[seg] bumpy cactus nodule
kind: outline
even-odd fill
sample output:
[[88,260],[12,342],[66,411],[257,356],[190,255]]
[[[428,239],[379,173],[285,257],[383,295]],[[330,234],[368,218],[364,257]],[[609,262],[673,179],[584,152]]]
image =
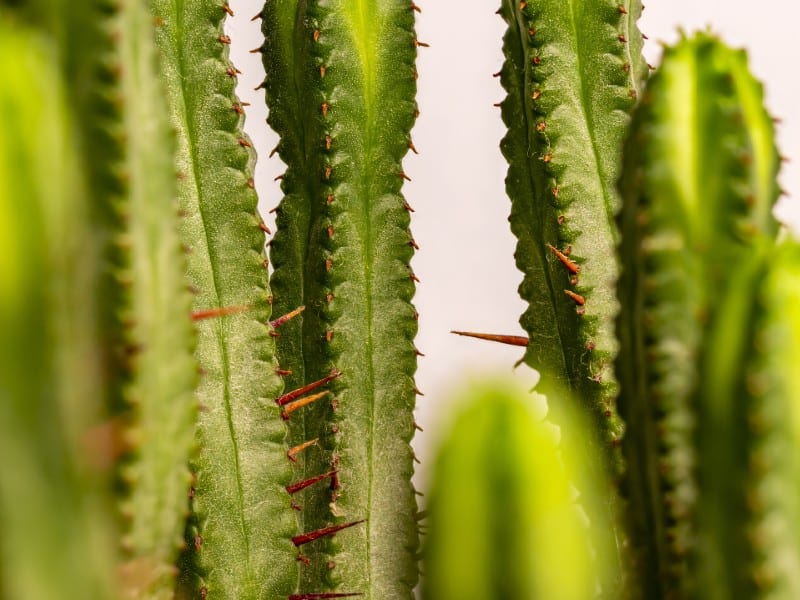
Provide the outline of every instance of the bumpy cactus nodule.
[[[758,415],[765,401],[756,390],[756,381],[770,387],[771,380],[750,375],[754,362],[768,361],[758,343],[759,291],[771,262],[777,225],[770,212],[779,192],[775,178],[779,162],[772,138],[773,123],[762,107],[762,88],[749,74],[744,53],[727,48],[712,36],[702,34],[668,49],[635,117],[624,160],[621,258],[624,266],[618,292],[622,308],[618,324],[621,347],[617,368],[621,384],[620,411],[629,425],[624,446],[628,466],[625,487],[630,506],[634,569],[645,597],[753,597],[756,592],[755,556],[763,551],[754,535],[755,523],[773,508],[754,500],[759,483],[759,449],[773,433]],[[788,577],[785,566],[771,565],[771,577]]]
[[320,381],[326,385],[317,401],[287,415],[292,448],[315,442],[298,457],[296,477],[299,481],[323,480],[297,494],[301,532],[295,539],[304,557],[297,599],[325,593],[360,594],[367,598],[410,598],[417,579],[416,558],[417,541],[416,502],[410,481],[413,456],[409,445],[413,432],[416,313],[411,303],[415,277],[409,266],[415,243],[409,232],[409,209],[400,192],[405,175],[400,162],[411,145],[409,133],[416,116],[414,5],[405,0],[371,0],[355,4],[343,1],[267,2],[263,11],[265,82],[271,123],[281,137],[277,150],[288,167],[282,183],[286,195],[278,208],[278,230],[271,246],[275,305],[283,313],[303,304],[305,312],[281,331],[277,349],[282,368],[291,371],[290,387],[300,389]]

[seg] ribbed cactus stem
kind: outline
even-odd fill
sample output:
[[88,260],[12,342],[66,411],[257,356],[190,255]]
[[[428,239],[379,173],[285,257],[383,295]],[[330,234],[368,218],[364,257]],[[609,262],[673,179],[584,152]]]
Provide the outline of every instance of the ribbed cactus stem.
[[772,123],[761,104],[761,87],[749,76],[744,53],[734,52],[709,35],[699,35],[665,51],[664,62],[647,89],[627,143],[621,187],[625,203],[620,216],[622,269],[619,291],[621,307],[618,330],[622,350],[616,364],[621,383],[620,410],[629,427],[623,447],[628,467],[624,488],[629,499],[634,572],[640,574],[640,592],[648,597],[683,597],[691,588],[698,597],[730,598],[735,589],[746,590],[752,549],[741,526],[750,518],[744,491],[746,466],[754,441],[747,424],[752,405],[739,382],[751,339],[756,296],[777,225],[770,212],[777,195],[775,180],[778,161],[772,138]]
[[515,258],[524,276],[519,293],[530,305],[520,320],[530,339],[525,356],[526,363],[542,373],[542,389],[546,394],[551,383],[572,389],[598,427],[604,456],[620,470],[618,445],[623,429],[614,404],[617,386],[611,365],[617,349],[612,323],[618,309],[614,293],[618,270],[614,249],[618,236],[614,216],[620,204],[616,188],[623,137],[647,69],[641,54],[642,37],[635,25],[642,8],[639,1],[532,0],[527,2],[504,0],[499,12],[509,26],[504,39],[505,62],[500,79],[508,94],[502,105],[503,120],[510,129],[500,145],[509,164],[506,188],[512,203],[510,222],[518,241]]
[[[610,597],[621,597],[606,586],[614,579],[613,540],[605,535],[611,524],[587,526],[579,504],[591,514],[599,512],[590,505],[601,502],[603,484],[593,481],[583,466],[580,451],[572,442],[594,434],[577,421],[561,418],[561,444],[557,443],[557,428],[537,415],[545,404],[543,397],[526,393],[500,380],[472,384],[462,400],[463,406],[440,450],[428,506],[423,598],[434,600],[495,600],[500,598],[585,600],[601,589]],[[548,398],[552,405],[568,400],[564,396]],[[576,503],[574,490],[581,490]]]
[[178,137],[177,171],[182,215],[181,238],[187,249],[189,283],[195,291],[194,312],[198,333],[196,356],[202,371],[198,392],[200,408],[197,436],[198,451],[194,461],[195,480],[191,490],[193,512],[181,589],[192,597],[238,599],[287,598],[294,588],[298,574],[297,552],[290,538],[298,532],[291,497],[284,487],[291,483],[290,460],[286,457],[285,428],[276,401],[283,388],[276,367],[266,260],[264,253],[265,234],[253,186],[254,150],[243,130],[243,106],[234,93],[238,71],[229,59],[229,39],[223,29],[224,20],[233,10],[217,0],[178,3],[154,0],[150,1],[157,23],[157,41],[162,53],[162,72],[168,91],[171,121]]
[[105,468],[114,460],[102,425],[104,396],[101,381],[95,295],[98,283],[99,260],[88,217],[90,211],[80,154],[76,150],[75,127],[54,46],[0,10],[0,262],[0,454],[5,462],[0,480],[0,597],[52,600],[64,597],[109,600],[116,597],[112,579],[115,555]]
[[271,123],[282,138],[277,150],[288,167],[282,183],[285,196],[277,210],[278,229],[271,250],[275,302],[282,312],[304,304],[306,311],[282,332],[277,345],[282,368],[292,370],[290,388],[298,388],[328,376],[333,368],[342,374],[327,385],[330,394],[292,413],[289,422],[291,447],[300,447],[312,440],[319,441],[297,457],[296,480],[303,481],[334,470],[330,485],[313,485],[297,494],[302,535],[358,522],[336,534],[302,545],[307,564],[303,564],[298,598],[326,597],[313,594],[360,593],[365,598],[411,598],[416,580],[416,503],[410,480],[413,470],[410,443],[413,431],[416,313],[411,303],[416,278],[409,265],[415,244],[409,231],[409,208],[400,192],[405,176],[401,162],[408,149],[416,111],[414,7],[408,0],[267,2],[264,9],[266,88]]

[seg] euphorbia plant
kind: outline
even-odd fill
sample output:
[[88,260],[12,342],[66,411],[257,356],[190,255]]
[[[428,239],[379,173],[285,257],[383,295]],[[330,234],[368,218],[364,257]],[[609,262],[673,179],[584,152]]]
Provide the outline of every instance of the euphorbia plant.
[[[411,598],[417,580],[418,510],[412,483],[417,314],[411,302],[416,278],[409,265],[416,244],[409,231],[410,208],[400,192],[416,109],[414,4],[404,0],[272,0],[254,10],[263,21],[268,121],[282,138],[276,150],[287,166],[268,263],[264,245],[269,232],[256,210],[253,145],[241,128],[246,107],[233,93],[239,71],[230,61],[224,23],[233,8],[216,0],[193,2],[83,0],[3,4],[3,61],[27,44],[36,85],[23,90],[24,68],[4,61],[0,141],[2,232],[0,319],[3,450],[25,468],[0,473],[0,593],[3,597],[172,598]],[[796,296],[797,248],[791,240],[777,245],[771,210],[777,166],[771,124],[743,58],[707,35],[680,43],[646,89],[638,1],[502,2],[500,13],[506,21],[503,118],[510,129],[501,146],[510,163],[507,184],[525,301],[526,362],[541,372],[540,390],[561,407],[563,445],[583,458],[585,473],[571,476],[553,445],[534,435],[548,468],[525,461],[525,410],[509,402],[465,418],[453,446],[487,467],[463,493],[523,516],[529,496],[553,491],[535,511],[560,507],[585,563],[572,593],[615,597],[756,597],[763,588],[788,599],[799,592],[792,569],[797,561],[796,435],[794,394],[785,361],[800,334],[779,300]],[[491,557],[505,534],[528,532],[511,567],[521,588],[487,585],[490,594],[550,595],[527,552],[547,545],[552,524],[538,512],[525,527],[511,527],[493,514],[465,524]],[[80,561],[59,571],[58,586],[36,578],[52,560],[51,530]],[[430,590],[445,599],[443,554],[434,552]],[[41,145],[59,147],[49,187],[43,185]],[[460,548],[433,520],[433,548]],[[38,518],[46,494],[70,510]],[[597,549],[615,566],[608,577],[593,571]],[[438,490],[461,490],[457,471],[443,473]],[[449,515],[447,493],[437,491],[434,515]],[[594,430],[583,436],[569,426],[574,412]],[[507,444],[502,468],[491,468],[495,444]],[[569,478],[589,521],[576,520]],[[476,582],[501,582],[503,574],[475,570]],[[37,227],[48,237],[36,245]]]

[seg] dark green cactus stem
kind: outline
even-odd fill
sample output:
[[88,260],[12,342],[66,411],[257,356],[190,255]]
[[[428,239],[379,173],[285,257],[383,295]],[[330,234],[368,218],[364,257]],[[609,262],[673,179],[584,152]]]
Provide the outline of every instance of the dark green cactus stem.
[[93,292],[97,285],[98,259],[88,221],[89,206],[71,118],[55,50],[0,10],[0,247],[0,454],[5,462],[0,481],[0,597],[51,600],[66,598],[113,599],[111,576],[114,566],[114,540],[110,538],[108,496],[103,489],[107,479],[101,468],[109,456],[98,427],[103,413],[103,395],[98,370],[99,354]]
[[639,1],[532,0],[527,2],[504,0],[499,11],[509,27],[504,39],[505,63],[500,76],[508,95],[502,105],[503,120],[510,129],[500,146],[510,165],[505,185],[512,202],[510,224],[518,239],[516,262],[525,275],[519,292],[530,305],[520,320],[530,339],[524,360],[542,374],[542,390],[547,394],[551,384],[567,386],[586,406],[586,410],[602,432],[601,441],[619,471],[619,452],[616,448],[623,431],[615,406],[617,386],[611,365],[617,349],[612,323],[618,307],[613,293],[618,270],[614,255],[617,233],[614,216],[620,204],[615,185],[623,137],[647,68],[641,55],[642,37],[635,24],[642,8]]
[[158,23],[157,40],[163,54],[162,70],[169,92],[172,123],[178,133],[181,210],[184,214],[181,235],[189,250],[189,279],[196,292],[194,307],[199,336],[196,354],[203,371],[198,392],[201,407],[197,438],[200,449],[194,465],[196,480],[193,486],[193,524],[190,529],[188,586],[192,597],[249,599],[286,598],[295,588],[297,577],[297,553],[290,538],[298,531],[290,497],[285,488],[292,481],[285,443],[286,430],[275,401],[283,388],[274,361],[270,301],[264,247],[265,238],[253,185],[254,152],[242,129],[244,111],[234,92],[237,70],[229,61],[229,38],[224,34],[223,21],[230,8],[217,0],[181,3],[153,0],[151,4]]
[[302,546],[305,557],[297,599],[316,593],[361,593],[366,599],[411,598],[416,579],[416,502],[410,481],[413,455],[409,446],[413,431],[416,313],[411,303],[415,277],[409,266],[415,244],[409,232],[409,208],[399,191],[405,175],[400,162],[410,146],[409,132],[416,116],[414,5],[407,0],[266,2],[264,12],[266,86],[271,123],[282,137],[278,150],[288,167],[283,183],[285,197],[278,210],[278,231],[271,250],[275,302],[283,311],[306,305],[302,319],[280,333],[279,350],[280,366],[293,372],[292,387],[310,384],[337,372],[342,374],[328,383],[329,396],[290,415],[290,441],[294,446],[317,439],[320,447],[310,447],[301,455],[295,477],[303,481],[334,470],[330,483],[311,486],[299,495],[301,532],[315,532],[330,526],[352,525],[332,538],[318,539]]
[[[536,398],[499,380],[472,384],[463,408],[439,453],[428,506],[425,558],[424,598],[432,600],[563,599],[585,600],[595,597],[597,588],[613,580],[613,539],[605,534],[611,526],[587,528],[574,497],[574,486],[581,490],[578,502],[591,513],[598,513],[588,505],[601,503],[602,485],[587,476],[578,448],[570,443],[594,434],[579,421],[562,420],[561,445],[557,444],[555,427],[535,415]],[[567,398],[549,398],[551,404],[563,403]],[[592,531],[602,536],[592,538]]]
[[756,442],[747,425],[753,407],[741,383],[747,358],[756,294],[777,227],[770,210],[778,194],[775,178],[779,162],[772,138],[772,123],[762,106],[762,88],[749,75],[744,54],[730,50],[709,35],[699,35],[667,51],[657,76],[650,82],[627,143],[621,188],[625,200],[621,214],[623,268],[618,292],[622,308],[618,324],[621,350],[616,367],[621,381],[620,412],[631,425],[623,445],[628,466],[625,488],[630,504],[633,572],[641,574],[640,591],[647,598],[684,597],[691,586],[687,568],[697,567],[696,596],[711,598],[752,597],[748,582],[753,552],[742,524],[753,518],[744,494],[748,458]]

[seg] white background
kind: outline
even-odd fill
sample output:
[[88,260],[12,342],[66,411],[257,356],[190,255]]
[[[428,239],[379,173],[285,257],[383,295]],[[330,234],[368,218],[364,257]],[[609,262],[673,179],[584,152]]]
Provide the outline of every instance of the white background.
[[[403,190],[413,208],[412,232],[420,247],[412,267],[421,280],[415,300],[421,318],[417,346],[427,355],[420,359],[417,381],[425,396],[419,399],[417,419],[425,431],[417,436],[414,446],[423,463],[418,468],[419,485],[424,488],[433,445],[454,406],[452,391],[468,377],[481,372],[501,373],[533,384],[536,376],[526,367],[511,369],[522,353],[520,349],[455,337],[448,332],[454,328],[522,335],[517,319],[525,308],[515,292],[521,278],[513,263],[514,242],[507,223],[509,204],[504,191],[505,166],[497,145],[504,132],[496,104],[505,96],[494,74],[502,64],[500,41],[505,27],[496,11],[500,0],[414,0],[423,8],[417,22],[418,38],[431,46],[420,49],[418,63],[420,117],[412,135],[420,156],[409,154],[403,168],[413,179]],[[650,39],[644,51],[650,64],[659,64],[660,42],[675,42],[678,26],[689,32],[709,26],[732,45],[749,48],[752,70],[765,83],[768,107],[780,120],[779,141],[783,155],[795,160],[786,164],[780,180],[790,195],[800,196],[800,80],[797,67],[800,57],[800,7],[792,0],[649,0],[639,26]],[[267,225],[273,226],[269,210],[276,206],[282,194],[273,179],[285,169],[278,158],[266,158],[277,139],[265,124],[264,91],[252,91],[264,77],[259,55],[246,52],[261,45],[260,23],[248,20],[261,9],[255,1],[231,0],[236,16],[227,26],[233,41],[232,60],[243,73],[239,79],[239,95],[249,103],[246,128],[260,155],[256,183]],[[800,231],[800,205],[792,197],[783,200],[777,213]]]

